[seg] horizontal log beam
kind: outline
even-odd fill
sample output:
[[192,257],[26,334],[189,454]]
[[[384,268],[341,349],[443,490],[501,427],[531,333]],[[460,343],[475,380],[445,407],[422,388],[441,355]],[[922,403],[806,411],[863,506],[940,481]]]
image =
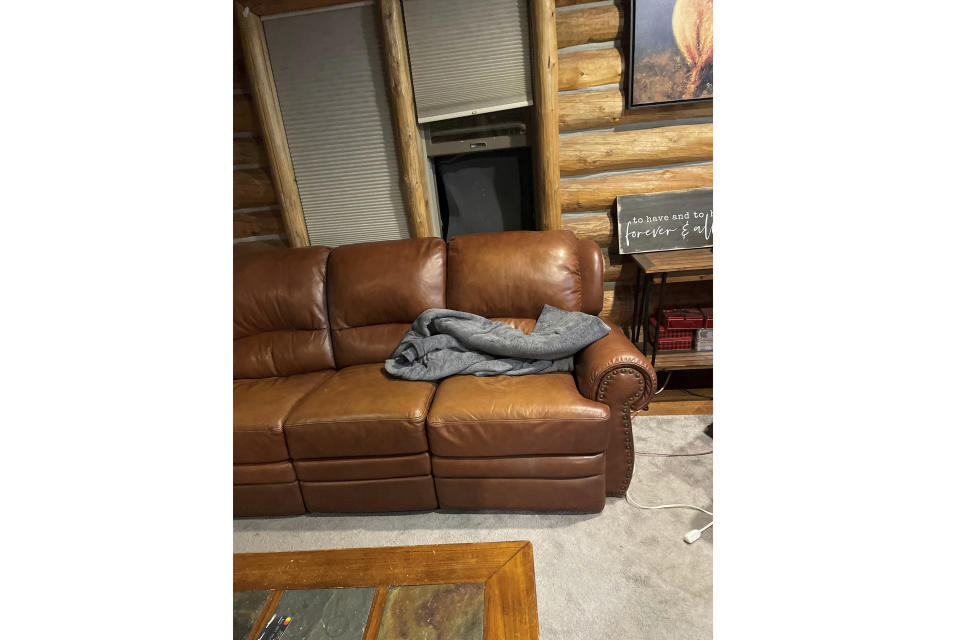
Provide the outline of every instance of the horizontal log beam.
[[713,160],[713,123],[670,126],[639,130],[589,133],[560,137],[559,156],[560,174],[566,176],[680,163]]
[[261,168],[238,170],[233,172],[234,184],[234,209],[248,208],[273,205],[276,201],[276,197],[271,177],[267,171]]
[[237,138],[233,140],[233,165],[258,165],[267,166],[268,162],[266,152],[261,141],[257,138]]
[[604,267],[603,276],[604,282],[618,282],[627,285],[634,285],[636,281],[637,271],[636,262],[628,255],[618,254],[616,244],[608,251],[602,252]]
[[233,238],[243,238],[255,236],[280,235],[285,232],[281,215],[279,209],[273,210],[235,213],[233,219]]
[[248,94],[234,94],[233,105],[233,130],[236,133],[251,132],[257,132],[257,123],[252,102]]
[[653,122],[705,117],[713,117],[713,101],[690,102],[668,105],[651,106],[628,110],[624,109],[625,101],[624,94],[618,90],[594,91],[558,96],[559,124],[560,131],[568,131],[591,128],[616,126],[623,124]]
[[558,7],[562,7],[595,2],[598,0],[556,0],[555,4],[557,8]]
[[612,208],[618,195],[636,194],[699,188],[711,188],[713,184],[713,168],[711,163],[707,165],[691,166],[568,180],[561,180],[560,185],[560,197],[562,211],[567,212],[593,211]]
[[616,246],[617,240],[615,235],[612,212],[590,215],[580,215],[576,216],[566,215],[562,216],[562,229],[571,231],[579,238],[594,240],[602,248]]
[[619,38],[623,21],[622,16],[622,11],[618,5],[604,5],[560,12],[556,13],[557,47],[561,48],[589,43],[613,41]]
[[563,53],[558,56],[559,86],[560,91],[585,88],[617,83],[621,81],[623,62],[619,49],[615,47],[610,48]]

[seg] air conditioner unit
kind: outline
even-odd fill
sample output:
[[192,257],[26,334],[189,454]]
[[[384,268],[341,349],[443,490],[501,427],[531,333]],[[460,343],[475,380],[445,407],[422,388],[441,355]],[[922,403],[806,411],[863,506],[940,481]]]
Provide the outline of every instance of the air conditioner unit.
[[427,155],[431,157],[489,151],[527,146],[527,113],[528,109],[524,108],[434,122],[424,126],[427,150]]

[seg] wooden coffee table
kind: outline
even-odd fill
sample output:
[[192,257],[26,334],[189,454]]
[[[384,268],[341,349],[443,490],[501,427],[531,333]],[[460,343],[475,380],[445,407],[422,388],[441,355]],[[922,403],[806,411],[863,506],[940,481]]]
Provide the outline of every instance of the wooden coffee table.
[[538,626],[532,544],[527,541],[371,548],[234,555],[234,637],[255,640],[274,615],[292,618],[281,640],[336,637],[341,640],[390,640],[416,634],[419,625],[430,635],[481,640],[538,639]]

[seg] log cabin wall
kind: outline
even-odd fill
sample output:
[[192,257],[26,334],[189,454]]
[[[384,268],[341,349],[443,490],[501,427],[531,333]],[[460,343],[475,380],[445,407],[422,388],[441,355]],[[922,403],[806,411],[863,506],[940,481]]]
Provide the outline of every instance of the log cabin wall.
[[266,149],[260,133],[260,127],[250,93],[250,88],[235,23],[233,61],[233,176],[234,190],[233,203],[234,253],[267,248],[289,246],[272,180]]
[[[556,22],[558,57],[559,91],[558,104],[561,225],[581,237],[594,239],[604,251],[604,306],[601,314],[620,326],[628,326],[632,312],[636,271],[632,260],[617,253],[615,198],[619,195],[712,187],[712,102],[657,106],[626,111],[628,32],[624,29],[629,10],[619,2],[587,2],[580,0],[556,0]],[[670,284],[670,303],[699,303],[710,300],[712,281]],[[655,286],[652,306],[657,303]]]

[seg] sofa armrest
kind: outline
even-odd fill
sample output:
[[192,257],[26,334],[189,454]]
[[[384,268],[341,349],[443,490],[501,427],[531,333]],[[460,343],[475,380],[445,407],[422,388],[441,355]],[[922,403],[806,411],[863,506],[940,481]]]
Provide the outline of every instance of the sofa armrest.
[[[646,405],[652,397],[656,387],[656,374],[648,359],[642,354],[626,336],[620,328],[603,320],[611,329],[608,335],[580,351],[575,358],[575,372],[578,388],[581,394],[590,399],[614,406],[612,402],[617,401],[620,405],[627,397],[631,400],[629,405],[633,411]],[[621,378],[624,374],[630,378]]]
[[656,374],[651,364],[618,327],[607,322],[611,329],[608,335],[585,348],[575,356],[575,375],[579,392],[586,398],[607,404],[610,408],[610,436],[606,453],[607,475],[607,494],[623,497],[632,477],[634,458],[631,411],[645,407],[655,393],[657,381]]

